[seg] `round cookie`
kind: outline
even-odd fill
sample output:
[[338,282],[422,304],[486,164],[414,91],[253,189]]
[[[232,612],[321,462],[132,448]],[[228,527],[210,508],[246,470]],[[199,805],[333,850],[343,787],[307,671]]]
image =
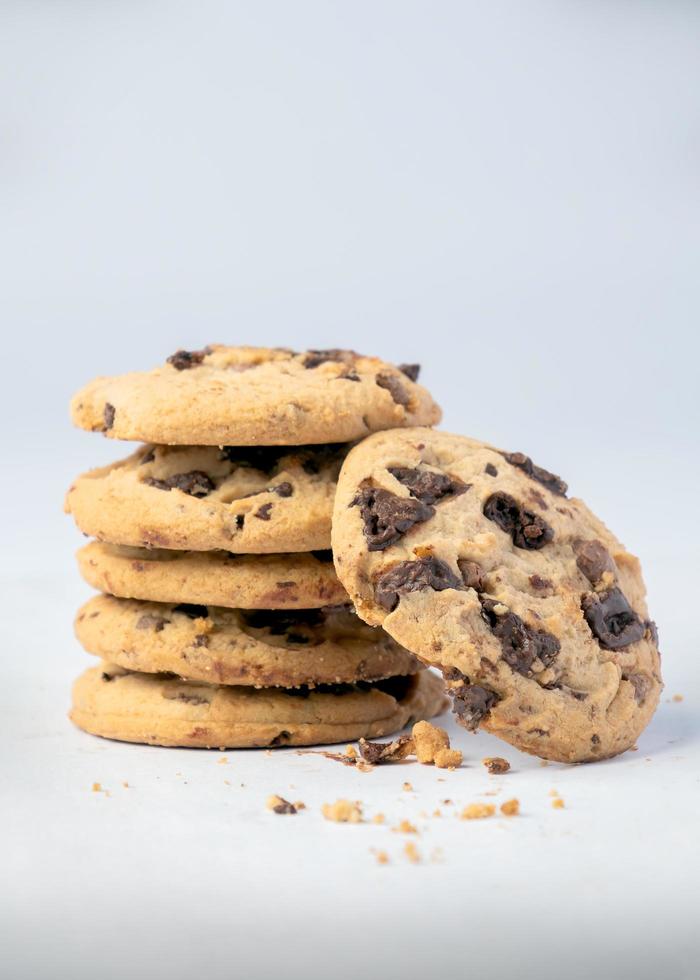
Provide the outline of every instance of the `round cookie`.
[[418,719],[428,719],[443,710],[445,704],[440,679],[429,672],[367,684],[333,686],[309,691],[210,685],[174,679],[167,675],[134,673],[106,662],[83,673],[74,684],[71,720],[79,727],[95,735],[126,741],[171,746],[210,748],[259,747],[324,744],[390,735]]
[[76,637],[87,651],[127,669],[149,673],[169,672],[190,680],[261,687],[294,687],[373,680],[418,672],[423,666],[380,629],[369,627],[347,607],[295,611],[237,610],[214,607],[149,603],[103,595],[92,598],[80,609],[75,622]]
[[307,553],[283,555],[232,555],[223,551],[195,552],[143,549],[91,541],[77,552],[79,569],[84,579],[93,587],[116,596],[157,602],[186,603],[249,609],[307,609],[347,603],[348,598],[335,573],[330,552]]
[[177,351],[164,365],[149,371],[95,379],[75,395],[70,405],[73,423],[86,430],[103,432],[111,438],[180,445],[299,445],[307,443],[347,442],[362,438],[372,431],[406,425],[430,425],[440,421],[440,410],[426,390],[415,382],[419,366],[410,364],[399,369],[378,359],[343,350],[296,352],[290,350],[212,345],[196,352]]
[[444,672],[459,720],[468,728],[481,726],[523,750],[550,759],[571,762],[605,758],[629,749],[652,716],[662,687],[656,629],[648,617],[640,564],[580,500],[566,498],[566,484],[519,453],[505,453],[469,438],[423,429],[379,433],[350,451],[340,475],[333,520],[333,547],[337,571],[360,615],[369,623],[380,624],[402,645]]
[[145,446],[120,462],[85,473],[76,479],[66,496],[65,511],[72,513],[79,529],[91,537],[117,544],[200,551],[221,549],[237,553],[278,553],[329,549],[333,500],[340,466],[349,446],[345,444],[298,447],[198,447]]

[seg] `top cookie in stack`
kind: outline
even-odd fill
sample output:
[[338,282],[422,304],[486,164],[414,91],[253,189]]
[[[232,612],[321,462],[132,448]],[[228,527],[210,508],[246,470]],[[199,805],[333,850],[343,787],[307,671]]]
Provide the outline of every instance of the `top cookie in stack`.
[[[331,516],[338,472],[351,443],[378,429],[439,422],[440,409],[417,382],[417,365],[397,367],[341,349],[309,352],[215,345],[195,352],[179,351],[157,370],[94,380],[72,399],[72,418],[78,426],[117,438],[147,442],[127,459],[79,476],[67,494],[66,507],[84,533],[97,539],[80,550],[79,565],[84,578],[111,598],[91,601],[78,616],[77,633],[85,648],[114,665],[87,672],[75,687],[73,719],[81,726],[100,735],[161,744],[216,746],[296,744],[381,734],[402,726],[411,717],[432,715],[443,703],[434,678],[382,631],[368,631],[351,612],[316,614],[309,633],[309,612],[349,602],[330,561]],[[250,610],[283,612],[255,618]],[[303,699],[284,697],[295,688]],[[186,683],[198,685],[190,697]]]

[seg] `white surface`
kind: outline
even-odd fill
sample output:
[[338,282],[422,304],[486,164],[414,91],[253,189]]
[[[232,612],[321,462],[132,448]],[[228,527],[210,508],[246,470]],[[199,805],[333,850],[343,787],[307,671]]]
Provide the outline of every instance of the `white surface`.
[[[0,735],[1,773],[0,972],[13,980],[152,978],[514,978],[684,980],[698,975],[700,703],[698,640],[698,409],[700,201],[698,159],[700,3],[565,0],[298,1],[172,0],[35,3],[7,0],[0,4],[0,418],[3,428]],[[96,374],[151,367],[178,347],[197,348],[211,341],[354,348],[398,360],[424,362],[424,378],[445,408],[444,426],[520,451],[561,474],[643,561],[653,615],[659,624],[668,692],[637,752],[590,768],[543,767],[484,736],[455,732],[468,766],[445,776],[415,765],[360,774],[316,756],[230,752],[225,767],[213,755],[103,743],[74,731],[66,720],[70,684],[87,660],[71,637],[72,614],[84,596],[71,556],[81,540],[59,508],[73,474],[131,449],[69,428],[66,409],[70,393]],[[446,796],[466,805],[494,786],[522,801],[523,817],[474,823],[418,818]],[[387,815],[387,826],[335,827],[320,818],[321,802],[353,796]],[[417,820],[422,865],[408,865],[392,827],[402,816]],[[278,817],[264,810],[270,792],[304,800],[309,809],[296,817]],[[503,780],[486,776],[479,759],[502,751],[515,766]],[[370,848],[387,849],[393,863],[379,868]],[[551,809],[552,787],[565,797],[566,810]],[[98,780],[111,796],[90,792]]]

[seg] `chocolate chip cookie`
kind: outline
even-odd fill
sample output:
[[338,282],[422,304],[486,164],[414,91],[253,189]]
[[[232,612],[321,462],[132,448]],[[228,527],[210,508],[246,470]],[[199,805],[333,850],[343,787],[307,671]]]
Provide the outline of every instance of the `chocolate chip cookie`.
[[332,508],[338,472],[349,446],[344,444],[297,447],[200,447],[144,446],[120,462],[87,472],[75,480],[66,496],[65,509],[72,514],[80,530],[92,537],[115,544],[200,551],[220,549],[238,553],[279,553],[330,549]]
[[76,394],[71,403],[72,420],[79,427],[115,438],[163,444],[214,446],[294,445],[353,441],[377,430],[407,425],[430,425],[439,422],[441,411],[425,388],[416,383],[417,365],[405,365],[401,369],[374,358],[339,349],[296,352],[290,350],[212,345],[198,351],[176,351],[165,364],[149,372],[136,372],[112,378],[98,377]]
[[138,548],[91,542],[79,550],[77,557],[81,575],[93,587],[116,596],[157,602],[198,604],[250,609],[307,609],[347,603],[348,598],[335,573],[330,552],[300,553],[284,555],[233,555],[223,551],[197,552]]
[[208,748],[285,746],[321,744],[387,736],[415,721],[430,718],[444,709],[441,679],[428,672],[371,683],[325,686],[312,690],[213,685],[181,680],[166,674],[134,673],[114,664],[105,662],[84,672],[74,684],[71,718],[80,729],[107,738],[157,745]]
[[424,661],[443,670],[459,721],[471,729],[481,726],[523,750],[545,758],[570,762],[609,758],[633,745],[655,710],[662,686],[656,628],[648,616],[640,564],[580,500],[570,498],[564,481],[519,452],[504,452],[469,438],[418,428],[375,434],[351,451],[341,470],[333,517],[333,547],[338,574],[364,620],[379,625]]
[[220,684],[262,687],[294,687],[367,681],[420,672],[422,665],[381,629],[369,627],[347,606],[304,610],[237,610],[188,604],[152,603],[103,595],[92,598],[79,611],[75,621],[76,637],[87,651],[130,670],[151,673],[170,672],[184,679]]

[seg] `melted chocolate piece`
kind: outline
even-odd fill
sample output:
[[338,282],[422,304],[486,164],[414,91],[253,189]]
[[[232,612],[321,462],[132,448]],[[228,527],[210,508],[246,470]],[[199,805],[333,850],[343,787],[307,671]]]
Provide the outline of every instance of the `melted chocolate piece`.
[[367,541],[369,551],[383,550],[397,541],[414,525],[426,521],[435,514],[434,508],[414,498],[403,498],[381,488],[366,486],[361,489],[353,500],[350,506],[359,506],[364,525],[364,534]]
[[567,484],[558,476],[534,464],[531,458],[520,452],[510,453],[504,453],[501,455],[512,465],[520,469],[529,477],[540,483],[556,495],[565,496],[568,488]]
[[498,474],[498,469],[490,462],[488,462],[485,467],[485,473],[495,478]]
[[201,350],[195,351],[178,350],[175,354],[167,358],[167,363],[171,364],[176,370],[180,371],[190,369],[201,364],[205,356],[211,352],[210,347],[206,347]]
[[360,754],[365,761],[373,765],[384,764],[403,759],[410,753],[413,746],[412,736],[402,735],[392,741],[385,743],[368,741],[362,737],[359,742],[359,748]]
[[325,350],[310,350],[305,356],[303,362],[305,368],[310,369],[317,367],[326,362],[337,362],[346,363],[354,361],[357,355],[352,351],[341,349],[329,349]]
[[603,649],[614,650],[623,648],[642,639],[646,630],[645,625],[634,611],[620,589],[614,587],[606,591],[598,593],[587,593],[583,596],[581,605],[586,622]]
[[105,403],[103,412],[104,426],[104,431],[108,431],[113,427],[116,411],[114,406],[109,403]]
[[484,504],[483,512],[486,517],[498,525],[502,530],[511,535],[513,542],[516,547],[529,550],[538,550],[554,538],[553,529],[538,515],[524,507],[508,494],[502,492],[498,492],[491,495]]
[[215,489],[215,484],[207,474],[202,471],[196,470],[185,473],[175,474],[164,479],[157,479],[153,477],[146,477],[142,482],[147,485],[165,491],[176,489],[197,498],[203,498]]
[[181,613],[192,619],[202,618],[206,618],[209,616],[207,606],[187,603],[181,603],[174,607],[172,611],[176,613]]
[[285,481],[270,489],[274,493],[283,498],[290,498],[293,494],[293,487],[291,483],[287,481]]
[[431,505],[447,498],[461,495],[469,489],[471,485],[444,474],[418,468],[404,467],[390,467],[388,471],[396,479],[409,490],[412,496],[427,504]]
[[142,614],[135,624],[135,629],[142,630],[154,628],[155,632],[160,632],[169,621],[164,617],[152,614]]
[[427,590],[442,591],[446,589],[463,589],[463,582],[453,571],[447,563],[434,557],[426,557],[411,561],[400,562],[381,574],[376,580],[375,589],[375,599],[381,606],[389,611],[393,611],[398,604],[401,596],[413,592]]
[[541,577],[539,574],[535,573],[529,576],[529,583],[535,590],[542,591],[554,588],[553,587],[553,582],[549,579]]
[[586,540],[578,539],[573,542],[573,549],[576,555],[576,561],[577,567],[593,586],[601,579],[604,572],[614,570],[614,563],[609,553],[599,540]]
[[399,405],[406,407],[410,404],[410,395],[402,383],[395,375],[383,372],[374,377],[376,384],[380,387],[388,390],[394,402]]
[[399,371],[400,371],[413,382],[417,381],[420,373],[421,365],[417,363],[404,364],[406,363],[397,365]]
[[273,505],[271,502],[262,505],[255,511],[253,516],[261,520],[268,521],[271,519],[271,512]]
[[532,664],[538,659],[545,667],[550,666],[560,651],[560,644],[558,639],[550,633],[527,626],[521,618],[511,611],[500,614],[494,610],[501,604],[491,599],[482,599],[482,615],[494,635],[501,641],[502,657],[511,668],[526,677],[532,676]]
[[464,584],[467,588],[472,588],[478,593],[484,591],[485,587],[485,580],[482,568],[478,563],[467,559],[458,559],[457,564],[462,576]]
[[444,672],[445,679],[462,681],[459,686],[448,688],[448,694],[453,698],[453,710],[462,724],[470,731],[475,730],[491,709],[500,699],[496,693],[479,685],[471,684],[468,678],[454,668],[449,671]]

